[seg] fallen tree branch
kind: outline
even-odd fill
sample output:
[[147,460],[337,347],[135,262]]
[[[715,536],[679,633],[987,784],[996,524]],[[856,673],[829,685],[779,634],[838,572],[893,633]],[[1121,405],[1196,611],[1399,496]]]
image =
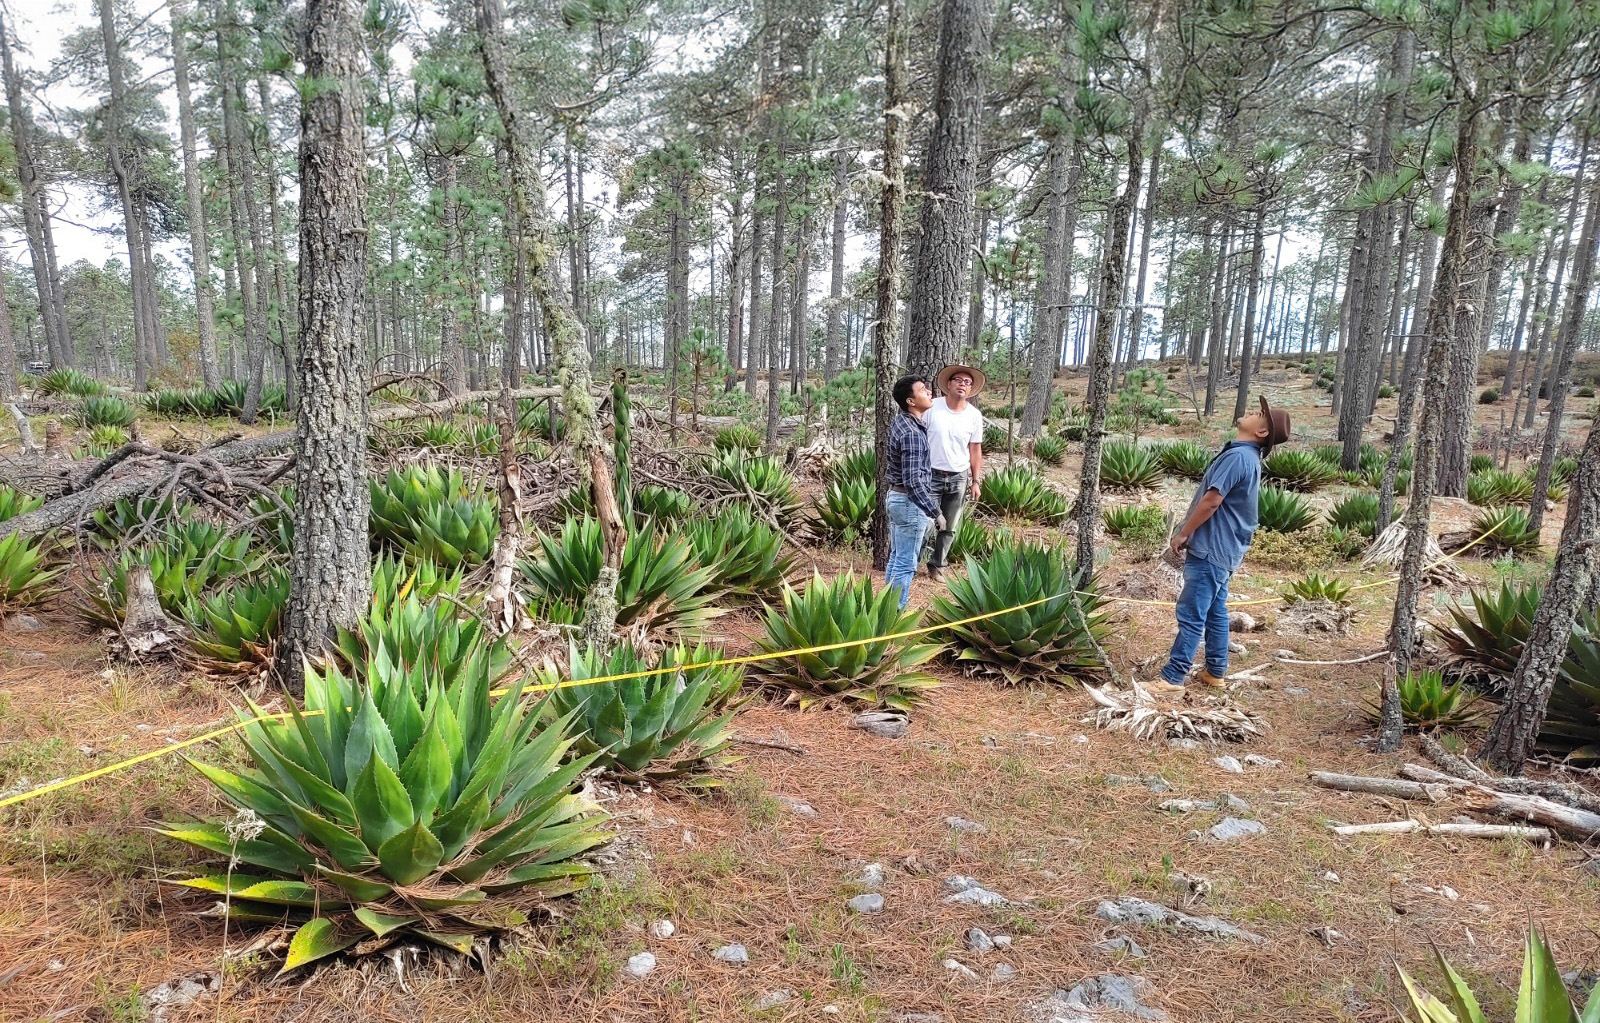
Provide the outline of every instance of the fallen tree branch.
[[[1468,783],[1487,792],[1538,797],[1600,817],[1600,798],[1576,786],[1518,778],[1495,778],[1487,776],[1481,781],[1474,780]],[[1460,781],[1450,775],[1416,764],[1404,764],[1398,772],[1403,776],[1423,783]]]
[[38,454],[38,446],[33,436],[30,423],[17,404],[13,402],[5,406],[15,423],[18,432],[23,454],[31,456]]
[[1409,800],[1426,800],[1430,802],[1438,802],[1468,784],[1455,779],[1453,785],[1340,774],[1328,772],[1314,771],[1309,774],[1310,781],[1322,787],[1343,791],[1368,793]]
[[809,751],[803,747],[789,743],[775,740],[741,737],[735,737],[732,741],[736,744],[746,745],[779,750],[789,752],[801,756],[809,756]]
[[1521,838],[1548,841],[1552,838],[1551,831],[1542,827],[1452,822],[1435,824],[1412,820],[1352,825],[1330,826],[1331,832],[1344,837],[1371,834],[1396,834],[1421,833],[1430,835],[1481,838]]
[[1495,791],[1540,796],[1600,815],[1600,797],[1578,785],[1550,780],[1492,776],[1468,759],[1451,753],[1443,748],[1432,736],[1422,735],[1422,745],[1430,758],[1452,775],[1470,780]]
[[[111,474],[111,469],[146,451],[160,451],[133,442],[90,470],[90,482],[77,484],[66,493],[29,512],[0,523],[0,539],[15,533],[30,537],[83,520],[88,514],[122,499],[138,497],[158,485],[176,486],[170,471],[162,471],[171,453],[159,452],[161,460],[125,474]],[[206,451],[205,458],[214,467],[237,465],[277,455],[293,447],[297,434],[291,429],[235,440]],[[499,391],[476,391],[454,396],[435,402],[406,407],[390,406],[371,411],[368,422],[375,424],[400,421],[448,412],[477,401],[491,401],[501,396]],[[510,398],[558,398],[559,388],[530,388],[510,392]]]
[[1278,663],[1290,664],[1322,666],[1351,665],[1369,662],[1390,655],[1389,649],[1383,649],[1370,654],[1350,659],[1336,660],[1306,660],[1278,657]]

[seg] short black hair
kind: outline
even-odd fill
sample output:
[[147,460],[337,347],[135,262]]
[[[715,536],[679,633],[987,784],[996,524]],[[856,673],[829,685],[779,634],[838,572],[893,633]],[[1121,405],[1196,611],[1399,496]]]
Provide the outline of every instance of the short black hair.
[[927,384],[924,378],[914,375],[908,375],[901,378],[892,386],[892,397],[901,411],[908,411],[908,401],[917,382]]

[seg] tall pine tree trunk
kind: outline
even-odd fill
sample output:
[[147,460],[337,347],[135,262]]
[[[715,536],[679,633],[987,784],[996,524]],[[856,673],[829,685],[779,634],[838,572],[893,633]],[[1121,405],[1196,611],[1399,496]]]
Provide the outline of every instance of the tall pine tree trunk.
[[1255,341],[1257,306],[1264,253],[1264,238],[1267,209],[1267,202],[1262,197],[1258,203],[1252,234],[1252,247],[1241,343],[1242,352],[1238,385],[1233,420],[1237,421],[1245,415],[1251,379],[1252,347]]
[[1022,416],[1021,433],[1023,437],[1036,437],[1049,414],[1055,369],[1059,359],[1066,301],[1070,288],[1072,237],[1076,230],[1077,181],[1082,155],[1081,143],[1071,131],[1059,131],[1050,137],[1047,171],[1046,227],[1032,323],[1028,392]]
[[285,374],[285,404],[288,411],[295,410],[298,395],[294,339],[297,329],[293,323],[287,285],[287,253],[280,215],[280,183],[272,137],[273,107],[269,80],[265,74],[258,74],[256,81],[261,111],[262,134],[264,143],[263,159],[267,172],[267,207],[273,257],[271,263],[272,283],[277,310],[275,321],[278,333],[280,352]]
[[301,401],[296,415],[295,540],[290,561],[290,594],[276,663],[283,683],[298,694],[303,660],[321,655],[340,627],[353,628],[369,609],[371,597],[367,470],[368,363],[362,322],[367,295],[366,160],[361,76],[364,66],[353,0],[308,0],[304,56],[307,77],[320,85],[302,99],[300,151],[299,290],[301,332],[298,367]]
[[892,387],[895,380],[893,350],[900,331],[901,256],[903,248],[904,167],[908,146],[909,111],[905,78],[904,0],[886,0],[884,76],[885,84],[883,186],[880,201],[880,241],[876,283],[874,339],[874,401],[876,501],[871,522],[873,568],[885,569],[889,550],[885,502],[888,491],[886,476],[889,424],[896,410],[892,402]]
[[842,327],[844,276],[848,205],[848,176],[850,161],[850,151],[842,148],[834,153],[834,201],[829,302],[826,327],[827,334],[824,361],[824,383],[830,383],[840,371],[843,352],[846,346]]
[[114,21],[112,0],[99,0],[98,4],[103,42],[109,71],[110,94],[106,114],[106,134],[108,157],[123,213],[125,238],[129,255],[130,279],[134,313],[135,390],[145,390],[148,384],[149,359],[154,347],[149,331],[147,308],[146,267],[141,235],[141,223],[132,194],[132,173],[122,149],[122,128],[126,91],[123,79],[120,45]]
[[171,7],[172,49],[177,94],[186,206],[188,216],[199,341],[199,358],[202,382],[206,388],[216,388],[220,380],[210,264],[210,256],[190,88],[186,42],[187,0],[175,0]]
[[967,312],[984,90],[983,68],[989,54],[992,16],[987,0],[944,0],[940,31],[938,74],[935,95],[935,120],[923,166],[920,233],[909,312],[909,338],[906,361],[910,372],[930,380],[942,365],[959,360]]

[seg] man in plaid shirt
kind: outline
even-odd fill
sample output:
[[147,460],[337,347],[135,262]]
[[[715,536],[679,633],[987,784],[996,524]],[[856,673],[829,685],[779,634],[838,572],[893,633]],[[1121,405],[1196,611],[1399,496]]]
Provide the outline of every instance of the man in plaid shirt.
[[922,545],[931,524],[943,528],[943,517],[932,489],[932,473],[926,427],[921,416],[933,403],[932,393],[925,380],[908,375],[896,382],[891,393],[900,410],[890,424],[885,475],[888,488],[885,505],[888,517],[890,548],[886,569],[886,586],[900,589],[899,605],[902,609],[908,604],[910,583],[915,574]]

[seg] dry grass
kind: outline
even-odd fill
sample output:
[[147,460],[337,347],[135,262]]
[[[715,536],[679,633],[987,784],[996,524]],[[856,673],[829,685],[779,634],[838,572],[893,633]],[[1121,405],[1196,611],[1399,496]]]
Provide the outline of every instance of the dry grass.
[[[1246,749],[1173,750],[1082,725],[1093,704],[1076,689],[997,689],[937,666],[944,679],[903,740],[885,741],[847,728],[847,715],[752,705],[738,718],[742,735],[799,743],[809,756],[745,745],[723,788],[707,799],[655,792],[623,799],[620,822],[645,853],[636,871],[570,902],[497,960],[490,974],[429,962],[407,971],[403,988],[388,960],[330,967],[280,985],[249,959],[231,967],[221,996],[169,1014],[168,1020],[590,1021],[801,1020],[832,1004],[841,1020],[890,1020],[902,1012],[939,1012],[946,1021],[1017,1021],[1031,1000],[1101,971],[1139,972],[1154,984],[1153,1002],[1179,1021],[1394,1020],[1394,961],[1431,978],[1430,942],[1504,1005],[1529,918],[1548,928],[1564,968],[1593,967],[1600,943],[1588,924],[1600,907],[1600,886],[1575,848],[1406,836],[1336,840],[1325,824],[1453,814],[1450,805],[1422,808],[1311,787],[1307,769],[1390,775],[1398,761],[1369,753],[1363,705],[1377,673],[1369,667],[1271,666],[1238,699],[1271,722],[1270,734]],[[155,880],[192,864],[191,854],[147,830],[160,821],[221,812],[215,797],[174,757],[0,813],[0,1019],[140,1020],[136,992],[216,963],[224,938],[217,924],[184,917]],[[42,631],[0,634],[0,789],[82,770],[194,732],[225,715],[228,695],[163,673],[105,669],[98,645],[64,609]],[[1172,870],[1208,877],[1212,890],[1190,912],[1221,917],[1269,938],[1264,947],[1217,943],[1159,930],[1129,931],[1151,956],[1134,962],[1090,948],[1115,930],[1092,916],[1098,900],[1128,894],[1179,905]],[[1354,633],[1331,643],[1255,633],[1237,667],[1259,664],[1278,648],[1329,660],[1377,649],[1388,621],[1388,589],[1362,590]],[[1174,795],[1205,799],[1225,790],[1248,801],[1268,835],[1225,845],[1192,840],[1222,813],[1167,814],[1157,804]],[[1171,636],[1170,618],[1161,608],[1131,607],[1117,629],[1113,654],[1125,668],[1162,656]],[[986,911],[944,904],[942,880],[967,873],[1024,906]],[[888,867],[883,914],[859,917],[844,909],[863,864]],[[1249,597],[1271,597],[1288,578],[1284,571],[1247,565],[1233,589]],[[950,956],[988,975],[1001,961],[1018,969],[1010,982],[965,982],[940,965]],[[962,935],[972,925],[1016,938],[1009,952],[968,953]],[[1210,759],[1247,751],[1278,759],[1282,766],[1226,775]],[[752,612],[716,623],[734,649],[748,649],[761,626]],[[621,963],[648,948],[661,965],[644,983],[621,978]],[[1164,775],[1176,791],[1159,795],[1138,784],[1106,785],[1110,775]],[[749,947],[750,966],[716,964],[710,950],[736,940]],[[811,552],[822,570],[867,566],[859,553]],[[791,1003],[756,1014],[752,1002],[779,987],[800,993]],[[645,925],[665,915],[679,927],[671,940],[650,939]],[[944,824],[950,814],[984,823],[984,834],[958,834]],[[817,816],[798,816],[773,797],[807,800]],[[1345,935],[1330,948],[1310,932],[1323,926]],[[926,604],[937,588],[919,579],[913,599]],[[1524,570],[1472,563],[1475,576]],[[1453,528],[1444,502],[1438,525]],[[1072,465],[1049,473],[1071,481]]]

